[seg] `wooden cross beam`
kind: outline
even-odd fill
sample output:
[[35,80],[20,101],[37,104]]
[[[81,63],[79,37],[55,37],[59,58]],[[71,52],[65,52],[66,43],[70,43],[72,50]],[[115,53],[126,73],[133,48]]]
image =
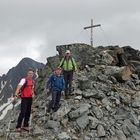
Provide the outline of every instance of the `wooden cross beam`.
[[101,24],[99,24],[93,25],[93,19],[91,19],[91,26],[84,27],[85,31],[87,29],[91,29],[91,45],[93,48],[93,28],[101,26]]

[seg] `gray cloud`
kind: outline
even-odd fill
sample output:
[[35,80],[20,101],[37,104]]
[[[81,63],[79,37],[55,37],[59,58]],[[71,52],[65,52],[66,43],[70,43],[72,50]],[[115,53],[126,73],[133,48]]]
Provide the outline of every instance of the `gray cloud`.
[[27,56],[39,61],[46,63],[46,57],[56,54],[55,46],[61,44],[73,43],[77,42],[81,42],[90,43],[90,31],[83,30],[83,27],[90,24],[90,19],[93,18],[95,23],[102,23],[102,29],[98,28],[94,30],[94,46],[103,45],[118,44],[122,46],[125,45],[130,45],[135,48],[139,49],[139,38],[140,30],[139,26],[140,22],[140,10],[139,8],[140,2],[137,0],[130,1],[126,0],[119,0],[115,1],[111,0],[58,0],[60,1],[52,0],[26,0],[22,1],[16,0],[8,1],[10,0],[0,0],[0,56],[1,60],[0,65],[0,73],[6,73],[8,69],[16,65],[22,58]]

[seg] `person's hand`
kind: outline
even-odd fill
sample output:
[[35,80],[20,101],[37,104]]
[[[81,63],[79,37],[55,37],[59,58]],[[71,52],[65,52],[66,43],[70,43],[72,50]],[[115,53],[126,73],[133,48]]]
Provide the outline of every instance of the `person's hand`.
[[11,102],[14,102],[17,98],[17,96],[13,96],[10,98]]
[[61,95],[64,96],[65,94],[64,90],[63,92],[62,90]]

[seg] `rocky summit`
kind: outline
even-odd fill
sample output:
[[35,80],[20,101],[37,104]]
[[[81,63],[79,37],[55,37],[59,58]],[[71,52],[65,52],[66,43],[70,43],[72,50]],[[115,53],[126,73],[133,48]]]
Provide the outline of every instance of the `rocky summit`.
[[[72,44],[68,45],[56,46],[59,55],[54,56],[47,59],[47,63],[45,67],[38,71],[38,76],[39,74],[36,84],[36,96],[34,99],[31,121],[30,125],[34,129],[29,133],[24,132],[20,133],[17,133],[13,131],[9,132],[6,132],[7,127],[10,117],[8,116],[0,122],[0,140],[4,140],[7,134],[9,140],[140,140],[140,71],[140,56],[140,52],[128,46],[121,47],[117,46],[110,46],[104,47],[100,46],[95,48],[85,44]],[[63,96],[61,100],[61,105],[59,109],[56,113],[51,114],[47,115],[46,110],[47,106],[51,98],[46,92],[45,87],[46,81],[54,68],[59,65],[60,59],[63,57],[65,50],[70,49],[79,67],[79,71],[74,75],[73,86],[73,92],[71,98],[66,100]],[[16,121],[11,122],[11,130],[14,130]],[[18,107],[17,105],[15,113],[18,114]],[[17,120],[17,115],[15,115],[15,120]]]

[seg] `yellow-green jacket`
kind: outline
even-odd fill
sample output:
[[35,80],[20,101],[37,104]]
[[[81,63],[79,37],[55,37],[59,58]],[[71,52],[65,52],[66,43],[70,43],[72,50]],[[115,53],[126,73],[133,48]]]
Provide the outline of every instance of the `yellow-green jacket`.
[[64,58],[63,58],[60,63],[59,67],[60,67],[65,71],[69,71],[74,70],[72,71],[77,71],[77,66],[74,58],[70,58],[67,60]]

